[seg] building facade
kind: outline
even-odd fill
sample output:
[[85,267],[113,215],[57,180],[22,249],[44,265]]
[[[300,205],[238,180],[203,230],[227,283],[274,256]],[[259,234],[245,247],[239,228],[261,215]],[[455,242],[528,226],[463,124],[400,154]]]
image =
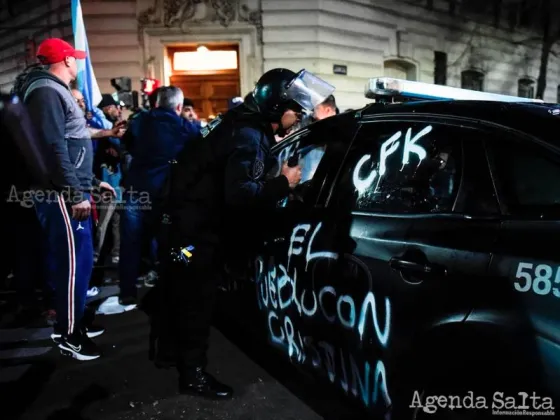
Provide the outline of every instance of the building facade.
[[[473,0],[245,0],[81,0],[93,65],[102,92],[112,92],[110,78],[125,76],[132,77],[134,89],[140,89],[140,78],[151,77],[181,86],[204,117],[222,111],[231,97],[246,95],[264,71],[277,67],[286,67],[296,71],[305,67],[336,86],[336,98],[341,109],[361,107],[369,101],[364,96],[364,87],[368,78],[386,75],[406,79],[522,96],[535,96],[540,69],[543,40],[540,26],[527,21],[523,0],[480,1]],[[3,0],[12,10],[1,9],[0,17],[0,90],[9,88],[15,76],[33,57],[33,48],[46,36],[60,36],[72,40],[69,0]],[[560,102],[560,42],[555,42],[550,49],[544,98],[548,102]]]

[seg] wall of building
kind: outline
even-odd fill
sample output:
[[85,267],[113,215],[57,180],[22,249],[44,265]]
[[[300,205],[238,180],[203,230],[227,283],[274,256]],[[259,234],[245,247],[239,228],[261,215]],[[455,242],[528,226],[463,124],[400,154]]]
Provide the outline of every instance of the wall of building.
[[[164,1],[146,0],[81,0],[93,65],[102,92],[111,92],[110,78],[122,76],[132,77],[134,89],[140,89],[140,78],[151,74],[165,81],[165,44],[178,45],[182,43],[230,41],[239,42],[243,50],[240,54],[243,95],[253,86],[261,71],[277,67],[288,67],[295,71],[305,68],[318,74],[336,86],[336,97],[341,109],[360,107],[368,102],[363,96],[367,78],[385,75],[399,76],[404,65],[407,78],[434,83],[434,51],[447,52],[447,85],[461,87],[461,71],[473,68],[484,73],[484,91],[517,95],[518,79],[525,77],[536,80],[538,76],[540,56],[540,43],[515,43],[531,36],[526,33],[516,33],[484,24],[469,22],[462,18],[449,16],[445,0],[434,0],[434,11],[428,11],[423,0],[380,1],[358,0],[238,0],[250,11],[262,10],[262,47],[256,24],[238,11],[232,22],[222,25],[208,2],[188,3],[195,11],[187,20],[167,26],[163,24],[164,14],[155,10],[156,19],[139,30],[138,18],[146,9],[155,5],[162,9]],[[0,89],[9,90],[15,77],[26,65],[26,50],[30,39],[36,43],[49,36],[57,36],[72,41],[70,0],[21,0],[13,3],[15,17],[4,6],[0,11]],[[557,54],[550,57],[545,101],[556,102],[560,80],[560,60]],[[347,66],[347,75],[338,75],[333,73],[333,65]],[[392,68],[387,67],[388,60],[396,60]]]
[[123,76],[131,77],[134,90],[140,90],[140,79],[144,76],[141,50],[138,37],[137,8],[137,0],[110,1],[104,0],[81,0],[85,25],[87,33],[92,63],[99,86],[102,93],[111,93],[115,89],[111,86],[110,79]]
[[[518,79],[527,76],[536,80],[538,76],[540,53],[538,43],[515,45],[513,41],[526,37],[531,34],[516,34],[487,25],[468,22],[460,17],[452,18],[441,3],[440,10],[429,11],[423,6],[394,1],[341,0],[263,0],[264,48],[264,70],[284,65],[296,71],[304,67],[319,74],[336,87],[336,97],[341,109],[358,107],[368,102],[364,97],[364,88],[368,78],[396,73],[385,69],[386,60],[397,59],[409,65],[409,69],[416,80],[434,83],[434,50],[448,53],[447,85],[461,87],[461,71],[474,67],[484,73],[484,91],[516,95]],[[545,101],[557,102],[557,89],[560,82],[560,62],[557,56],[551,56]],[[347,66],[347,75],[335,75],[332,68],[334,64]]]
[[[141,51],[138,40],[136,0],[117,1],[81,0],[93,66],[102,93],[114,91],[110,83],[111,78],[122,76],[133,77],[133,89],[140,89],[140,78],[143,77]],[[60,37],[73,44],[70,0],[20,0],[13,3],[13,17],[7,7],[0,7],[0,90],[9,92],[17,74],[34,61],[34,51],[32,45],[38,46],[43,39],[50,37]]]
[[0,91],[9,92],[17,75],[28,65],[34,63],[35,49],[43,39],[50,37],[60,37],[69,41],[73,39],[71,20],[70,4],[69,0],[21,0],[11,2],[11,8],[5,0],[0,9]]

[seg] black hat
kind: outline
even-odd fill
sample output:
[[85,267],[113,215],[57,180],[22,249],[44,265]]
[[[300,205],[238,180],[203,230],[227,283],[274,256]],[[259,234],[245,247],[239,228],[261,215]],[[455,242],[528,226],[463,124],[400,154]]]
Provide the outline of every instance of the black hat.
[[115,106],[119,106],[120,104],[115,100],[111,94],[104,94],[103,93],[101,102],[98,104],[98,108],[102,109],[102,108],[113,105]]

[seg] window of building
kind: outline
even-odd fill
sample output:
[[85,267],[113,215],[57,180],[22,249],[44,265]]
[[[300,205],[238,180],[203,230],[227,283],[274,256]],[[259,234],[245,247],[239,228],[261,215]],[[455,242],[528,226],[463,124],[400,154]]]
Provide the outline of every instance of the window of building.
[[478,91],[483,91],[484,79],[484,74],[478,71],[474,70],[466,70],[461,73],[461,87],[464,89],[468,89]]
[[525,28],[531,27],[535,19],[538,15],[538,6],[540,5],[535,5],[535,1],[524,0],[519,1],[518,18],[518,25]]
[[518,95],[519,97],[528,98],[534,98],[535,96],[535,83],[532,79],[524,78],[523,78],[518,81]]
[[488,15],[492,10],[494,6],[493,3],[486,0],[470,0],[468,1],[464,1],[460,3],[460,12],[466,15],[472,15],[470,14],[481,15]]
[[173,55],[173,71],[180,71],[193,72],[202,71],[235,70],[238,68],[238,62],[237,51],[233,50],[209,50],[206,46],[201,46],[195,51],[187,51],[175,52]]
[[384,76],[389,77],[406,80],[417,81],[417,69],[415,65],[406,61],[402,60],[386,60],[384,63]]
[[339,185],[338,201],[353,203],[352,210],[361,212],[384,213],[440,213],[452,211],[458,190],[460,180],[462,153],[461,141],[452,128],[428,123],[369,123],[364,125],[360,131],[357,146],[348,160]]
[[447,53],[439,51],[434,51],[434,83],[440,85],[447,85]]

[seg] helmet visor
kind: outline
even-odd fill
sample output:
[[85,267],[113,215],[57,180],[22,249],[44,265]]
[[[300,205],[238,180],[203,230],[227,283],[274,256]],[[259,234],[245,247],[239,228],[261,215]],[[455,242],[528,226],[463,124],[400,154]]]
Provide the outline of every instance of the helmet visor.
[[303,108],[310,111],[313,111],[315,107],[325,101],[335,90],[334,86],[305,70],[301,70],[293,81],[289,84],[286,92],[287,98],[296,102]]

